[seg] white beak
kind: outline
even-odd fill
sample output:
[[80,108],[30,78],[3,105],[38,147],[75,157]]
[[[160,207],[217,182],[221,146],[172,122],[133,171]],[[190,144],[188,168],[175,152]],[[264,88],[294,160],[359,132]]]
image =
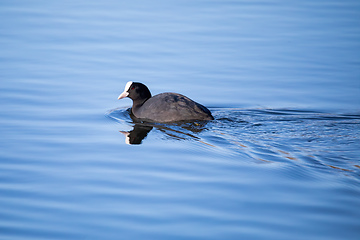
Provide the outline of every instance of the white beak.
[[125,92],[125,90],[123,93],[119,95],[118,100],[122,99],[128,96],[129,94],[129,92]]
[[128,96],[129,94],[129,92],[128,91],[133,82],[131,81],[130,81],[126,83],[125,88],[123,93],[119,95],[118,100],[119,100]]

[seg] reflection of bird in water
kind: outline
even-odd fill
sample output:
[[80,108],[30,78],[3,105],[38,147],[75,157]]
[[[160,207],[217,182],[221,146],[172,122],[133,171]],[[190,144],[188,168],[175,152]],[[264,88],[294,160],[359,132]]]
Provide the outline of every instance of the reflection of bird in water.
[[119,131],[122,133],[126,136],[125,142],[128,144],[141,144],[142,142],[142,141],[152,129],[154,127],[150,126],[146,126],[137,124],[135,124],[133,130],[132,130],[128,132],[124,131]]
[[183,140],[190,138],[191,139],[199,140],[201,139],[193,134],[199,133],[205,129],[206,121],[200,121],[198,122],[188,122],[168,124],[146,123],[139,122],[135,123],[132,130],[128,132],[126,131],[119,131],[124,134],[126,138],[125,141],[128,144],[141,144],[143,139],[145,139],[150,131],[155,128],[165,134],[172,139]]

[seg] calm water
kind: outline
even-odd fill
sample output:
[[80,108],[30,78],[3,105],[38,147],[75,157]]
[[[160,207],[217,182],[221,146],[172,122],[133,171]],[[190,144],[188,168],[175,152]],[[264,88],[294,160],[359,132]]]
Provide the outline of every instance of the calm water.
[[[151,1],[57,1],[0,1],[0,133],[0,239],[328,239],[359,239],[360,229],[360,2],[355,0],[335,1]],[[147,84],[153,94],[168,91],[179,92],[209,107],[215,117],[215,121],[183,124],[134,124],[129,116],[130,99],[116,101],[127,81],[139,81]]]

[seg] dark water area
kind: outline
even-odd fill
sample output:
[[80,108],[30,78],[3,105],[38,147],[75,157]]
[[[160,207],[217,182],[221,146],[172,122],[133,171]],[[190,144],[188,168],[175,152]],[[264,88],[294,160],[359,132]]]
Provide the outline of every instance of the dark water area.
[[[352,0],[340,1],[303,1],[295,2],[273,1],[131,1],[59,1],[0,1],[0,134],[0,239],[355,239],[359,239],[360,232],[360,2]],[[144,82],[153,94],[170,91],[181,93],[208,107],[215,119],[211,121],[164,124],[136,122],[129,115],[130,99],[117,100],[127,81]]]

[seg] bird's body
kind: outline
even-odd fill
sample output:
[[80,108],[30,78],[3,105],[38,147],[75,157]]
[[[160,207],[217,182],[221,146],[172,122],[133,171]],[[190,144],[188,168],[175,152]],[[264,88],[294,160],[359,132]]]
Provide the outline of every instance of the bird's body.
[[210,112],[207,108],[185,96],[177,93],[162,93],[151,97],[151,94],[147,87],[143,84],[139,83],[128,82],[123,93],[119,97],[119,99],[126,97],[133,99],[133,105],[131,110],[133,115],[140,120],[158,122],[174,122],[183,121],[206,120],[212,120],[214,119]]

